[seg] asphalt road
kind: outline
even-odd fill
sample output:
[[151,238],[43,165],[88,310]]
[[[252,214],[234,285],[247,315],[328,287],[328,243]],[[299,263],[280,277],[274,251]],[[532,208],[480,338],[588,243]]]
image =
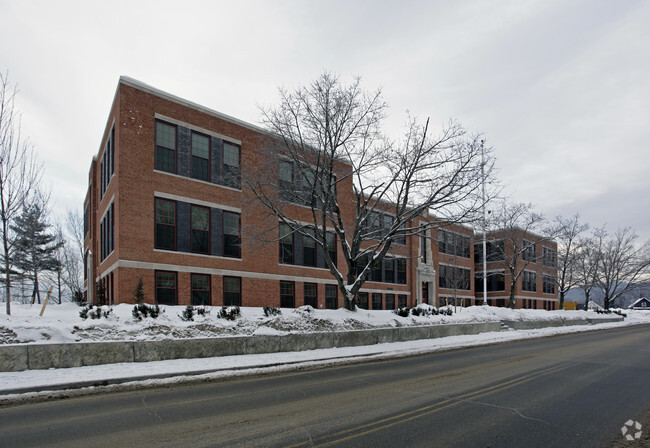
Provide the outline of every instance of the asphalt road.
[[615,329],[458,350],[422,356],[287,374],[231,380],[131,392],[112,393],[0,408],[0,447],[181,447],[252,446],[421,447],[597,447],[606,445],[620,435],[620,427],[628,420],[642,418],[650,404],[650,325]]

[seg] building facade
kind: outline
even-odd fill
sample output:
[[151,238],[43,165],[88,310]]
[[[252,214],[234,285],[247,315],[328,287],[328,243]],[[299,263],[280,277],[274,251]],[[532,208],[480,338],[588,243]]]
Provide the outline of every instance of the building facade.
[[[92,303],[133,303],[135,289],[141,278],[147,302],[161,304],[267,306],[297,307],[306,304],[319,308],[338,308],[344,305],[342,296],[325,264],[321,249],[299,234],[286,231],[276,222],[279,234],[276,241],[264,243],[253,235],[261,225],[252,193],[242,185],[242,176],[272,162],[261,148],[268,134],[261,128],[177,97],[127,77],[120,77],[97,157],[92,159],[84,208],[85,255],[84,260],[84,284],[87,300]],[[389,309],[421,303],[471,305],[480,301],[475,293],[473,230],[457,225],[450,225],[438,230],[429,230],[394,243],[389,256],[376,268],[358,295],[359,305],[371,309]],[[336,237],[328,235],[330,257],[340,259]],[[309,223],[309,209],[295,205],[295,217]],[[352,193],[351,180],[337,184],[337,195]],[[391,222],[391,214],[378,212],[375,222],[380,226]],[[291,181],[291,165],[280,166],[280,185],[285,176]],[[352,219],[355,212],[351,202],[342,213]]]

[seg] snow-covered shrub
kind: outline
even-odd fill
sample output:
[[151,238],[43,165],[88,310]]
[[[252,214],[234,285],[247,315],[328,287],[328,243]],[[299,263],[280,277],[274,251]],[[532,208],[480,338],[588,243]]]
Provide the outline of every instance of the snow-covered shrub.
[[227,307],[223,305],[218,314],[218,318],[224,318],[228,320],[235,320],[240,314],[240,308],[237,306],[231,306]]
[[298,313],[300,314],[307,315],[312,313],[316,310],[310,305],[304,305],[299,307],[294,310],[294,313]]
[[264,314],[266,317],[270,317],[281,314],[281,310],[277,307],[273,307],[265,306],[263,309]]
[[134,303],[139,305],[140,304],[144,304],[145,302],[145,296],[143,286],[143,281],[142,277],[139,277],[136,286],[134,290]]
[[142,304],[138,304],[133,307],[132,313],[133,317],[139,320],[142,320],[142,318],[150,317],[154,319],[158,317],[160,313],[160,309],[158,305],[151,306],[143,303]]
[[99,319],[102,317],[107,318],[110,314],[112,310],[111,308],[98,306],[93,308],[93,305],[85,305],[79,313],[80,317],[85,320],[89,317],[92,319]]
[[199,307],[195,307],[195,310],[198,316],[200,316],[204,317],[208,314],[210,314],[210,309],[209,309],[205,307],[201,306]]
[[392,310],[393,313],[401,317],[408,317],[410,310],[408,307],[401,307],[403,308],[399,308]]

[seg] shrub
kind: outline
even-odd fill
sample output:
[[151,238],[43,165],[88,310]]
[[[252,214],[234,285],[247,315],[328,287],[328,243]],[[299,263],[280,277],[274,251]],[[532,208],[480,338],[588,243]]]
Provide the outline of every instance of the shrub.
[[96,298],[98,306],[102,306],[107,304],[106,293],[106,289],[102,281],[96,283]]
[[143,317],[150,317],[154,319],[158,317],[160,313],[160,309],[158,305],[152,306],[143,303],[141,304],[135,305],[132,311],[132,315],[137,319],[141,321]]
[[137,284],[134,290],[134,303],[137,304],[144,304],[146,300],[144,293],[143,285],[143,281],[142,277],[139,277],[138,280]]
[[209,309],[205,307],[196,307],[195,310],[197,314],[198,315],[204,317],[208,314],[210,314],[210,309]]
[[108,317],[112,311],[110,308],[105,308],[100,306],[94,307],[91,305],[85,305],[79,313],[80,317],[85,320],[89,317],[92,319],[100,319],[101,317],[108,318]]
[[181,316],[180,316],[183,321],[193,321],[194,312],[194,308],[192,305],[188,305],[183,311]]
[[86,300],[84,292],[80,289],[75,289],[72,295],[72,302],[80,306],[84,306],[86,304]]
[[401,317],[408,317],[410,311],[408,307],[401,307],[403,308],[399,308],[392,310],[393,313]]
[[228,320],[235,320],[240,314],[240,308],[237,306],[231,306],[227,307],[223,305],[218,314],[218,318],[224,318]]
[[282,314],[281,313],[281,311],[279,308],[275,307],[271,307],[265,306],[264,308],[263,306],[264,315],[267,317],[269,317]]

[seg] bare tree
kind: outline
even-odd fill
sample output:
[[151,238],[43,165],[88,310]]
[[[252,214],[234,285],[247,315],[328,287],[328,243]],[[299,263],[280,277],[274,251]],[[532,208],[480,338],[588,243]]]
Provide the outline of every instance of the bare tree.
[[2,244],[2,256],[3,264],[2,269],[5,275],[5,283],[6,313],[11,314],[11,291],[13,236],[10,227],[13,220],[20,212],[26,199],[39,183],[43,169],[37,162],[30,143],[22,138],[20,127],[20,115],[15,108],[15,99],[17,92],[17,88],[10,85],[7,73],[0,74],[0,237]]
[[617,230],[615,234],[605,240],[601,246],[598,267],[597,283],[604,293],[604,306],[607,310],[617,299],[629,291],[633,290],[640,282],[647,281],[650,270],[650,241],[639,243],[637,234],[630,227]]
[[560,301],[560,309],[563,309],[565,297],[566,293],[572,288],[576,286],[579,279],[577,254],[579,248],[578,239],[581,234],[589,229],[589,225],[585,223],[580,223],[580,216],[577,214],[569,218],[565,218],[561,216],[557,216],[553,224],[554,228],[553,232],[556,238],[558,244],[557,259],[557,275],[555,278],[555,282],[558,289]]
[[[267,237],[280,238],[279,223],[286,232],[298,234],[322,249],[327,267],[338,284],[348,309],[355,309],[356,295],[377,263],[390,253],[394,242],[441,224],[442,220],[460,222],[474,216],[482,204],[480,190],[483,180],[491,178],[493,162],[489,150],[484,148],[480,136],[471,136],[456,122],[447,123],[437,137],[431,136],[428,119],[424,125],[410,118],[404,138],[399,144],[385,138],[382,127],[387,107],[379,90],[371,93],[362,90],[359,77],[346,86],[335,76],[325,73],[309,85],[291,91],[280,89],[280,103],[276,108],[262,108],[263,121],[272,136],[265,143],[267,165],[245,181],[267,214],[273,217]],[[339,270],[329,252],[333,242],[328,232],[333,235],[343,257],[346,270]],[[391,217],[377,225],[378,213]],[[483,164],[481,156],[485,151],[487,156]],[[419,226],[420,220],[427,220],[423,227]]]
[[576,254],[574,260],[576,271],[576,285],[582,289],[585,297],[585,309],[587,309],[591,298],[591,292],[597,283],[598,270],[599,264],[601,247],[606,234],[604,227],[594,229],[591,236],[578,238]]
[[519,203],[509,203],[503,200],[502,207],[492,211],[488,224],[488,232],[487,239],[499,254],[497,258],[501,259],[506,271],[506,276],[510,276],[510,289],[509,306],[515,308],[515,296],[517,283],[524,273],[528,265],[542,259],[543,253],[536,251],[536,245],[551,239],[547,229],[542,228],[545,221],[543,215],[535,212],[531,204]]

